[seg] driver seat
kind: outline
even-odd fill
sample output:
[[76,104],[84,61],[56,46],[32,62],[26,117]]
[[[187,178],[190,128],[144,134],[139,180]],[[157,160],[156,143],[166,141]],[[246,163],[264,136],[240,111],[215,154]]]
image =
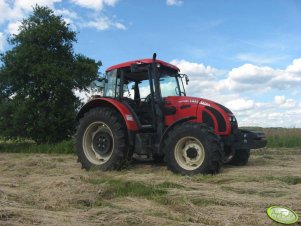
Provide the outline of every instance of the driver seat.
[[139,118],[136,113],[137,112],[142,113],[140,110],[136,111],[133,108],[129,103],[127,100],[121,100],[122,103],[126,106],[133,116],[134,120],[137,122],[138,128],[140,132],[154,132],[154,130],[153,125],[146,124],[142,124]]

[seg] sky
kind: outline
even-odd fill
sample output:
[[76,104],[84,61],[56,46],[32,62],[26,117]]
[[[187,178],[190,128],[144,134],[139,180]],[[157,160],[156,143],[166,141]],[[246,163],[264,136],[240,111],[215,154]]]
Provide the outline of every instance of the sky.
[[31,13],[33,5],[38,4],[52,8],[57,15],[62,15],[65,21],[78,33],[77,42],[74,47],[76,53],[81,53],[91,58],[102,61],[103,65],[99,72],[104,72],[107,67],[126,61],[144,58],[151,58],[153,53],[157,53],[159,59],[175,64],[180,68],[181,72],[189,75],[190,81],[187,91],[188,95],[210,99],[225,105],[235,113],[240,126],[285,127],[296,127],[301,128],[301,0],[254,0],[250,1],[232,0],[79,0],[0,0],[0,52],[4,52],[10,48],[6,40],[10,35],[17,34],[20,21]]

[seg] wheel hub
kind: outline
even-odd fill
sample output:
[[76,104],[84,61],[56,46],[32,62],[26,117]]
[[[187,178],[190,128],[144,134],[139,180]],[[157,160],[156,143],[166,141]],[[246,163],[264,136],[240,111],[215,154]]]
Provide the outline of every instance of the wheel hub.
[[194,148],[188,148],[187,152],[186,150],[187,157],[191,159],[195,159],[197,157],[198,153],[198,151]]
[[108,133],[104,132],[98,132],[98,133],[94,135],[93,140],[93,148],[99,155],[103,155],[108,153],[111,149],[112,147],[112,139],[110,135]]

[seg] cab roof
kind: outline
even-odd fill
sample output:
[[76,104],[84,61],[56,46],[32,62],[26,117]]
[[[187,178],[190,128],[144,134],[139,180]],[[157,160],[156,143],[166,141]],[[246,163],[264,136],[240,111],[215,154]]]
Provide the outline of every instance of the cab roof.
[[[107,72],[111,71],[115,69],[119,69],[129,67],[131,67],[132,64],[143,64],[141,63],[147,64],[151,64],[153,61],[153,59],[149,58],[145,59],[143,59],[130,61],[122,63],[109,67],[106,71]],[[175,70],[179,72],[180,70],[179,68],[174,65],[171,64],[161,60],[159,60],[157,58],[156,62],[165,67],[167,67],[171,69]]]

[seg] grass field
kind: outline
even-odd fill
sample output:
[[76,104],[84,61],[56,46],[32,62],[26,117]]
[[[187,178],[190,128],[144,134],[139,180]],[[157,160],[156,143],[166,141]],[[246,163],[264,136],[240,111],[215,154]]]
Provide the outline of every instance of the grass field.
[[265,128],[261,130],[263,130],[267,137],[268,143],[268,147],[274,147],[272,148],[279,147],[288,147],[286,148],[295,147],[301,147],[301,129],[297,128],[286,129],[284,128]]
[[74,155],[10,153],[0,153],[0,225],[279,225],[270,220],[266,215],[265,210],[271,205],[283,205],[292,208],[301,216],[301,148],[287,149],[272,149],[268,148],[252,152],[249,164],[244,167],[233,167],[225,166],[220,174],[212,176],[195,175],[190,177],[176,175],[167,170],[164,165],[153,165],[149,162],[135,162],[127,170],[107,172],[89,171],[81,170]]

